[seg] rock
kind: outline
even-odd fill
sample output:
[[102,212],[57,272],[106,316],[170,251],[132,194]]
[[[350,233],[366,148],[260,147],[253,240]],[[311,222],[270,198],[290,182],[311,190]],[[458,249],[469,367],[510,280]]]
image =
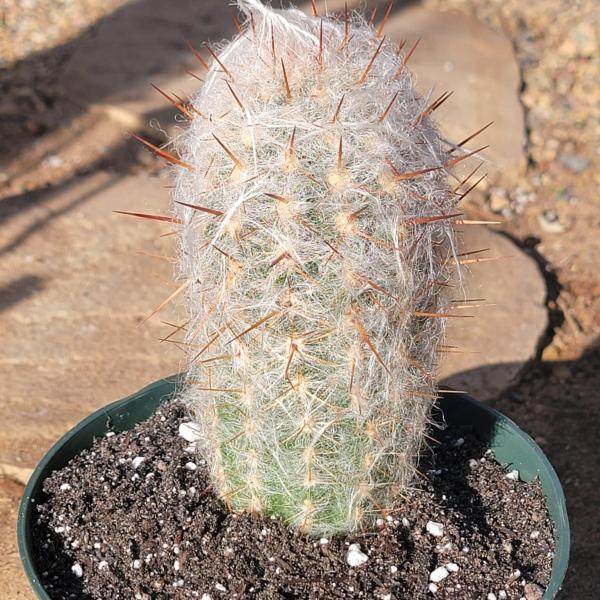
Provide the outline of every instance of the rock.
[[195,442],[201,439],[200,429],[197,424],[192,422],[186,423],[181,423],[178,430],[179,436],[189,442]]
[[561,219],[561,215],[553,210],[546,210],[538,215],[538,221],[542,229],[548,233],[559,234],[569,230],[571,225],[565,218]]
[[428,521],[426,525],[426,531],[431,535],[435,537],[442,537],[444,533],[444,528],[443,524],[431,521]]
[[574,173],[579,173],[583,171],[590,165],[590,161],[583,157],[575,155],[567,154],[559,156],[559,161],[567,168]]
[[[471,299],[486,298],[481,304],[493,304],[472,310],[464,309],[456,310],[457,314],[473,314],[476,318],[460,318],[450,319],[446,344],[450,346],[459,346],[458,351],[478,353],[456,353],[452,347],[442,354],[440,369],[442,379],[441,387],[448,386],[467,391],[480,400],[490,400],[515,383],[524,366],[535,357],[540,339],[545,333],[548,321],[547,310],[545,306],[546,288],[545,282],[536,263],[509,239],[485,227],[475,226],[463,226],[464,251],[490,248],[472,258],[500,256],[511,257],[502,260],[466,265],[464,270],[464,298]],[[456,289],[456,299],[460,301],[463,295]]]
[[362,552],[360,545],[356,543],[349,545],[346,559],[347,563],[352,567],[360,566],[368,561],[368,556]]
[[510,471],[505,475],[506,480],[507,479],[518,481],[519,479],[519,475],[520,475],[518,470],[515,469]]
[[598,48],[598,38],[592,22],[581,22],[570,30],[565,40],[561,45],[558,50],[561,55],[567,58],[584,57],[592,57],[597,54]]
[[445,579],[449,575],[449,571],[443,566],[437,568],[431,572],[429,577],[430,581],[434,583],[438,583]]
[[510,203],[506,189],[495,187],[490,190],[489,200],[488,200],[490,208],[493,212],[498,214],[504,212],[502,211],[510,207]]
[[440,12],[413,6],[394,12],[386,27],[387,35],[397,42],[407,38],[409,47],[418,37],[423,38],[408,64],[416,74],[418,88],[425,94],[434,86],[434,98],[446,90],[454,90],[454,95],[436,111],[435,116],[448,138],[457,142],[494,120],[493,125],[466,146],[473,149],[492,144],[483,154],[490,160],[486,167],[495,182],[513,183],[518,174],[523,173],[526,165],[525,147],[526,141],[523,110],[518,96],[521,84],[519,69],[510,40],[503,35],[464,13],[456,11]]
[[526,600],[542,600],[544,591],[541,587],[536,584],[532,583],[525,584],[524,591]]

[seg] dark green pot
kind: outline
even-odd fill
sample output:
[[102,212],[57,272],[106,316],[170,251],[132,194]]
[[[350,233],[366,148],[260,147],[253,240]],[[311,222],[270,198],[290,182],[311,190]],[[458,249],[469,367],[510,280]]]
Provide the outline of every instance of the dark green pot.
[[[479,438],[488,444],[499,462],[519,470],[521,479],[528,480],[539,477],[556,530],[556,547],[551,580],[542,600],[551,600],[555,598],[561,586],[568,564],[570,541],[570,532],[563,491],[555,471],[537,444],[513,422],[498,412],[466,395],[452,394],[442,398],[439,404],[449,425],[473,425]],[[150,384],[135,394],[111,404],[93,413],[61,438],[47,453],[38,465],[25,489],[18,513],[17,535],[20,555],[27,576],[34,591],[39,599],[50,600],[38,578],[43,565],[35,565],[32,536],[32,526],[36,518],[35,505],[45,500],[42,490],[43,481],[51,472],[62,468],[82,450],[90,447],[95,437],[104,436],[108,430],[118,432],[125,431],[152,415],[160,403],[174,396],[179,379],[179,375]]]

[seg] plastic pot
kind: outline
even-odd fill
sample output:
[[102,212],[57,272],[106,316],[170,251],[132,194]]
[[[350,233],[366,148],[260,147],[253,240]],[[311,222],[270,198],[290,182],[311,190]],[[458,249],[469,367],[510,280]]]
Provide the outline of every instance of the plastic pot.
[[[551,579],[542,600],[551,600],[555,598],[561,586],[568,564],[570,541],[570,532],[563,490],[556,474],[548,460],[536,443],[512,421],[498,412],[466,395],[452,394],[441,398],[439,405],[449,425],[472,425],[480,439],[489,445],[498,461],[509,468],[518,470],[522,479],[529,480],[538,477],[547,500],[548,509],[556,527],[555,553]],[[43,481],[51,472],[62,468],[82,450],[91,447],[95,437],[104,436],[108,431],[121,432],[127,430],[152,415],[160,403],[172,397],[175,393],[180,377],[175,376],[153,383],[127,398],[112,403],[92,414],[63,436],[47,453],[39,463],[26,487],[19,507],[17,533],[20,556],[27,576],[38,599],[51,600],[40,582],[39,574],[45,567],[35,563],[32,535],[32,527],[36,519],[36,505],[46,499],[42,489]]]

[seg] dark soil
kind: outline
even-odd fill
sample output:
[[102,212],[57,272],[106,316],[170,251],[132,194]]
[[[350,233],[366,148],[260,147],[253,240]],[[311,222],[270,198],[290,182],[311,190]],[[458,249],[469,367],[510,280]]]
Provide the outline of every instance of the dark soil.
[[[539,483],[507,479],[505,471],[469,432],[446,429],[433,430],[438,441],[422,460],[423,481],[407,499],[403,513],[379,521],[379,530],[331,539],[312,539],[289,530],[277,519],[228,514],[219,500],[211,493],[204,464],[177,431],[180,423],[187,420],[181,404],[173,400],[147,421],[128,432],[98,439],[91,450],[81,453],[66,468],[49,476],[44,485],[49,501],[39,506],[39,519],[34,533],[43,582],[53,599],[122,599],[199,598],[205,600],[252,598],[263,600],[357,598],[390,600],[432,598],[472,599],[539,598],[550,577],[553,549],[553,532]],[[358,544],[369,560],[354,568],[347,563],[349,544]],[[439,567],[447,567],[448,575],[436,584],[430,583],[430,574]],[[429,521],[443,525],[443,536],[436,537],[426,530]]]

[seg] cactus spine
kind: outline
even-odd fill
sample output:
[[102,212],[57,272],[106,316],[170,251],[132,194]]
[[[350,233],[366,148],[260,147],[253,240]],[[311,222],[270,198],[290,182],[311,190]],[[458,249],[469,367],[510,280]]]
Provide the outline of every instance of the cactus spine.
[[214,486],[232,510],[279,515],[301,529],[317,534],[352,530],[369,524],[376,514],[397,508],[412,479],[436,390],[436,351],[444,330],[448,286],[455,266],[452,225],[458,198],[447,186],[448,169],[468,155],[448,148],[427,116],[435,107],[418,96],[405,63],[408,55],[355,15],[337,20],[307,16],[296,10],[274,11],[253,0],[239,1],[248,19],[243,32],[214,55],[200,90],[184,108],[192,123],[175,141],[181,159],[176,173],[175,208],[181,222],[180,274],[187,282],[189,366],[185,395],[202,430],[202,446],[211,467]]

